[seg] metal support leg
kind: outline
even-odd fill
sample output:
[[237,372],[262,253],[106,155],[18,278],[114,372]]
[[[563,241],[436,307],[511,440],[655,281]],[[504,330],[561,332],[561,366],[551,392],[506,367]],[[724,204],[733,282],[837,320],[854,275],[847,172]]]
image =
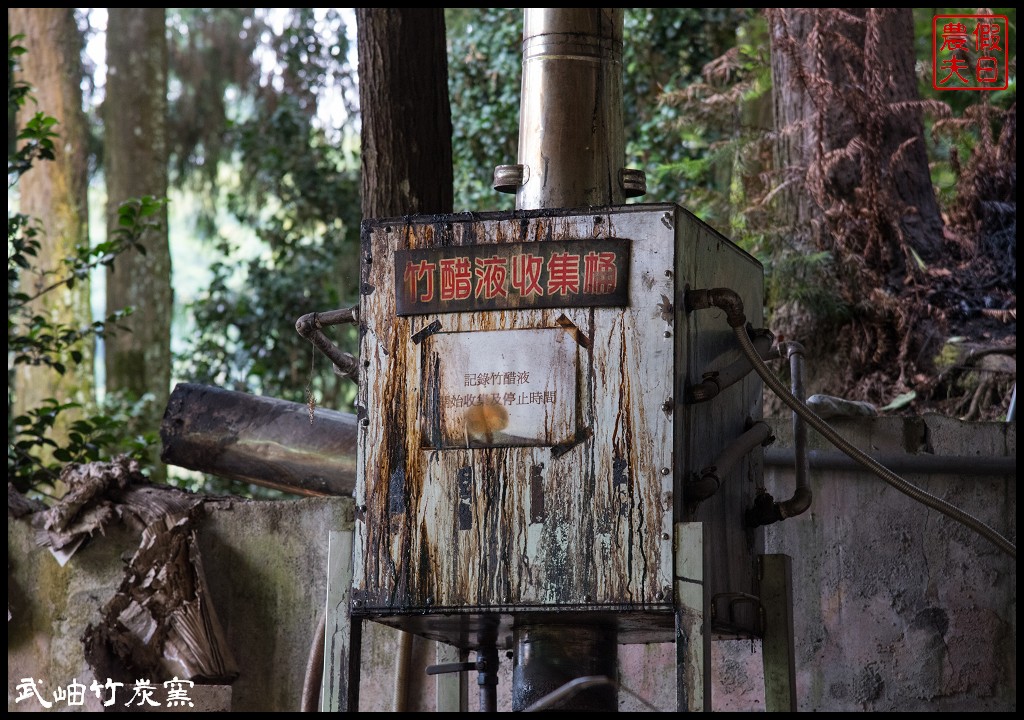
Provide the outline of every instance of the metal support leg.
[[711,711],[711,636],[706,631],[707,606],[704,580],[705,576],[704,535],[703,523],[676,523],[675,528],[675,576],[676,656],[676,694],[678,711]]
[[759,556],[761,604],[765,614],[762,648],[766,702],[766,711],[771,712],[793,712],[797,710],[795,679],[795,648],[793,624],[793,604],[791,558],[787,555],[774,554]]
[[324,666],[322,685],[322,712],[354,712],[358,710],[358,695],[360,675],[361,641],[361,620],[351,617],[352,560],[353,530],[331,531],[329,535],[328,578],[325,633]]

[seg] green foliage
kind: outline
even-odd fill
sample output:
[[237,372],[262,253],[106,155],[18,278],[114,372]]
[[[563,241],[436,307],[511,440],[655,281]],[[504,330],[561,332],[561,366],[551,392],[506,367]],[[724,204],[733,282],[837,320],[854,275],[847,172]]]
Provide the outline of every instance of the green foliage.
[[[66,325],[37,311],[35,301],[63,287],[70,289],[100,266],[111,268],[119,254],[133,250],[145,252],[139,240],[152,223],[163,201],[148,197],[127,202],[119,208],[119,228],[104,242],[92,247],[78,245],[71,256],[62,259],[58,269],[39,269],[37,263],[41,245],[38,219],[8,211],[8,342],[9,364],[8,417],[8,478],[19,491],[42,493],[53,489],[63,464],[108,459],[116,454],[127,453],[138,457],[156,438],[141,436],[129,437],[127,429],[132,410],[122,407],[75,419],[69,424],[66,440],[58,441],[54,435],[59,417],[71,411],[88,410],[79,403],[47,398],[37,407],[27,408],[23,414],[12,417],[13,396],[12,369],[24,364],[46,366],[62,376],[71,364],[81,363],[85,357],[82,350],[85,339],[105,336],[130,310],[125,309],[84,327]],[[37,112],[17,136],[21,144],[9,156],[9,190],[37,161],[53,160],[57,120]],[[30,96],[30,88],[25,83],[12,83],[9,89],[9,111],[19,109]],[[9,69],[25,51],[17,43],[18,37],[9,39]],[[28,272],[39,280],[29,287],[22,278]]]
[[[738,13],[720,19],[721,45],[726,47],[719,56],[707,59],[699,69],[687,64],[682,84],[662,92],[659,98],[662,111],[670,114],[660,128],[665,138],[673,139],[683,152],[681,159],[660,161],[659,176],[666,182],[675,182],[678,190],[675,200],[755,254],[764,247],[766,228],[761,226],[762,212],[750,204],[752,186],[758,183],[757,175],[766,168],[765,155],[771,156],[766,140],[770,131],[771,117],[764,109],[770,99],[771,80],[766,23],[760,14]],[[725,40],[726,31],[731,31],[732,44]]]
[[251,8],[168,8],[167,12],[169,72],[168,123],[169,165],[172,182],[181,185],[191,184],[197,190],[208,193],[216,185],[219,163],[230,150],[226,145],[224,132],[229,110],[226,104],[227,95],[250,82],[260,71],[252,55],[265,28]]
[[[889,88],[869,75],[878,58],[864,56],[871,48],[890,47],[884,18],[866,30],[868,41],[879,32],[880,45],[851,43],[835,66],[806,65],[793,70],[813,108],[800,124],[779,128],[771,116],[771,51],[786,53],[786,44],[769,42],[764,15],[759,12],[737,26],[736,44],[704,67],[699,79],[660,95],[665,106],[676,112],[673,137],[693,155],[662,162],[661,167],[681,180],[681,202],[764,262],[766,274],[766,312],[773,327],[791,332],[797,325],[816,329],[807,340],[818,345],[813,350],[843,355],[843,373],[830,377],[834,390],[856,395],[918,382],[929,373],[927,345],[973,303],[1001,309],[1015,307],[1015,10],[994,12],[1009,15],[1010,89],[997,92],[943,92],[932,89],[932,19],[934,15],[978,13],[973,9],[916,9],[918,87],[922,99],[894,103],[887,95]],[[910,214],[895,190],[913,146],[909,140],[894,150],[885,146],[888,118],[924,116],[929,164],[944,227],[939,238],[931,225],[926,236],[942,249],[925,264],[899,224]],[[837,118],[857,128],[852,139],[834,148],[809,142],[798,168],[779,167],[775,151],[787,152],[783,142],[805,142],[805,128],[823,124],[819,139],[837,126]],[[806,9],[815,25],[813,34],[830,50],[845,39],[845,14]],[[858,178],[851,193],[837,180],[841,162]],[[798,34],[792,39],[802,51],[808,38]],[[970,297],[973,289],[984,288],[984,298]]]
[[[221,138],[230,152],[230,172],[222,173],[220,183],[230,215],[256,237],[243,240],[220,238],[215,243],[221,259],[213,264],[210,284],[188,308],[194,328],[175,360],[175,375],[191,382],[216,385],[239,391],[304,403],[306,385],[311,386],[319,405],[340,410],[351,409],[355,386],[331,372],[331,364],[295,331],[295,321],[304,314],[354,305],[358,300],[358,233],[361,217],[356,116],[351,106],[342,126],[326,127],[321,118],[322,92],[331,85],[344,99],[356,98],[343,24],[338,14],[295,10],[279,33],[265,32],[260,52],[272,53],[279,65],[270,76],[252,78],[238,89],[245,102]],[[172,477],[174,483],[205,492],[240,492],[238,485],[212,477]],[[335,343],[354,353],[356,340],[354,330],[331,331]],[[279,498],[280,493],[250,484],[244,495]]]
[[[337,54],[325,49],[318,72],[308,72],[306,51],[315,47],[316,25],[300,12],[291,28],[275,41],[281,50],[282,72],[294,85],[278,96],[264,89],[254,97],[249,116],[233,125],[228,137],[238,166],[238,180],[228,192],[227,205],[234,218],[257,234],[259,255],[239,264],[240,248],[227,240],[217,242],[223,260],[214,264],[211,285],[190,308],[197,328],[177,360],[178,374],[194,382],[219,384],[238,390],[304,402],[304,388],[309,380],[312,346],[295,331],[294,323],[302,314],[356,304],[358,280],[358,232],[360,217],[358,158],[333,142],[316,123],[316,107],[308,104]],[[319,372],[314,380],[325,405],[340,408],[352,400],[348,389],[335,374]],[[306,69],[292,74],[292,65]]]
[[455,211],[509,210],[515,208],[515,195],[497,193],[493,188],[493,170],[497,165],[514,164],[518,161],[518,115],[520,107],[523,15],[520,8],[446,8],[449,67],[449,91],[453,129],[453,158]]
[[627,143],[627,166],[643,170],[647,173],[648,193],[638,202],[681,202],[691,188],[704,186],[707,173],[693,164],[703,162],[709,145],[720,139],[712,126],[697,127],[691,117],[679,114],[678,105],[666,101],[667,97],[683,92],[699,79],[705,66],[735,45],[737,28],[751,17],[753,10],[742,8],[632,8],[626,10],[624,18],[624,120]]
[[771,305],[776,307],[784,301],[795,302],[831,327],[838,326],[852,317],[853,311],[833,289],[831,279],[835,274],[833,254],[826,251],[803,254],[790,251],[775,252],[766,263],[767,293]]

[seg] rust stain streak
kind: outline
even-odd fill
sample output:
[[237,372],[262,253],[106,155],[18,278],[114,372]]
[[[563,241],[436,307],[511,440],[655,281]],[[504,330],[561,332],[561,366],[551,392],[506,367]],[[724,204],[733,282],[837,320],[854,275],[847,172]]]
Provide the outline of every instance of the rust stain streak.
[[[552,407],[537,413],[538,431],[562,447],[442,447],[436,442],[445,426],[465,420],[483,439],[501,432],[502,419],[483,410],[445,409],[439,382],[445,356],[430,348],[435,341],[426,318],[395,318],[394,300],[379,292],[363,301],[372,307],[363,358],[369,361],[365,395],[375,404],[364,409],[371,424],[364,432],[365,519],[359,526],[366,557],[358,583],[368,591],[367,600],[422,608],[430,597],[438,607],[486,607],[509,602],[534,605],[584,604],[587,595],[604,602],[645,602],[658,577],[661,528],[666,510],[661,504],[662,478],[648,477],[666,439],[664,413],[644,401],[663,357],[650,360],[639,350],[656,343],[661,334],[637,309],[582,308],[446,314],[443,333],[561,328],[574,337],[575,395],[558,398],[574,405],[567,432],[559,427]],[[432,246],[573,239],[579,224],[565,217],[511,218],[495,222],[396,223],[390,232],[379,231],[372,237],[375,253]],[[364,284],[393,288],[394,264],[374,259]],[[643,241],[637,241],[638,257],[645,258]]]

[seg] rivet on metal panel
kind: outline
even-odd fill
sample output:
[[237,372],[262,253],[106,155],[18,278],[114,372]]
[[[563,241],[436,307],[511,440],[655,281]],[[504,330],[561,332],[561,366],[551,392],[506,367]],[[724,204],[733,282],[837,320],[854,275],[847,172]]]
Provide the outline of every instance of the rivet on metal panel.
[[664,333],[664,337],[666,338],[670,338],[672,335],[671,331],[666,330]]
[[431,606],[433,605],[435,601],[433,597],[432,596],[428,596],[425,601],[426,606]]
[[667,467],[663,467],[661,470],[661,474],[666,476],[670,474],[671,473],[671,469]]
[[673,272],[671,269],[667,269],[665,272],[665,276],[667,277],[671,277],[673,276]]
[[662,533],[661,535],[661,539],[664,540],[668,540],[671,538],[670,537],[669,533]]
[[673,221],[672,213],[668,212],[665,212],[661,219],[661,221],[667,228],[672,229],[674,224]]
[[655,600],[660,601],[664,600],[665,596],[664,592],[660,591],[658,591],[655,595]]
[[370,422],[368,418],[363,418],[361,421],[361,425],[364,427],[369,426]]
[[600,224],[603,222],[603,218],[600,216],[595,216],[594,219],[594,223],[596,224]]
[[671,413],[674,407],[673,398],[670,397],[664,401],[661,408],[663,412],[668,413],[671,419]]
[[359,599],[355,599],[352,603],[354,607],[358,608],[363,606],[363,601]]
[[583,597],[584,602],[588,602],[588,603],[592,601],[592,596],[588,594]]

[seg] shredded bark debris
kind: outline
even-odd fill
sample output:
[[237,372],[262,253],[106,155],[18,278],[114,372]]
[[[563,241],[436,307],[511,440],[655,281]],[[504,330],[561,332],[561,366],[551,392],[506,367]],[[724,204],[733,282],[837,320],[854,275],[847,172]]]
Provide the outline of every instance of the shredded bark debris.
[[88,627],[83,636],[87,660],[99,676],[122,677],[176,677],[206,684],[225,684],[235,679],[239,672],[210,599],[194,527],[199,515],[197,507],[185,514],[169,515],[157,519],[143,531],[141,543],[116,594],[103,609],[103,622]]
[[167,486],[150,485],[136,460],[121,455],[110,462],[66,465],[60,476],[69,491],[49,509],[22,496],[9,483],[9,516],[20,517],[30,515],[40,545],[47,547],[62,566],[96,533],[101,533],[117,522],[142,535],[140,544],[114,597],[104,606],[101,622],[88,625],[82,638],[86,659],[97,677],[109,677],[130,683],[141,677],[175,677],[203,684],[227,684],[236,678],[239,672],[209,596],[195,529],[207,498]]

